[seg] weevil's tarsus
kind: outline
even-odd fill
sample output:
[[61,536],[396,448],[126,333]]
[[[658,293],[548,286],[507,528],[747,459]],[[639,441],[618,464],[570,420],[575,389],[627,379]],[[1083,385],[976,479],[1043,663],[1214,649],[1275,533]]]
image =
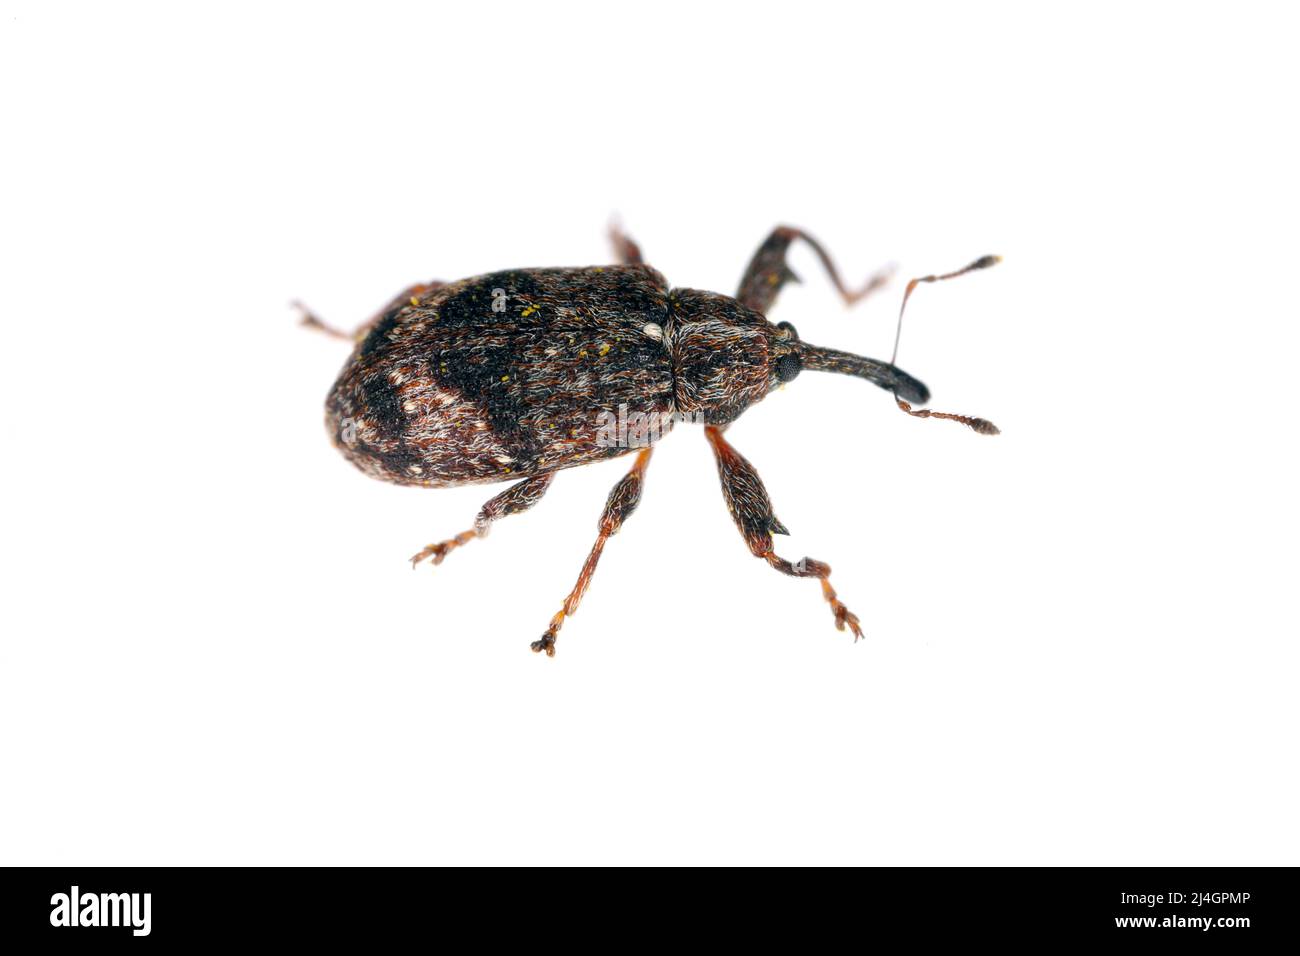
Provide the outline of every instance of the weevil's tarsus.
[[440,565],[447,555],[452,551],[480,536],[476,530],[471,529],[438,543],[427,545],[409,559],[413,569],[423,560],[432,557],[432,566]]
[[786,282],[800,282],[799,278],[787,265],[786,256],[791,243],[796,239],[801,239],[809,245],[820,260],[832,283],[847,306],[852,306],[886,284],[894,270],[891,265],[876,271],[860,288],[850,289],[841,278],[839,271],[826,249],[808,233],[790,226],[777,226],[763,242],[753,256],[741,281],[736,298],[743,304],[764,314],[768,312]]
[[925,403],[929,398],[929,390],[922,382],[890,363],[838,350],[800,343],[799,352],[803,370],[822,371],[855,376],[871,382],[879,387],[917,403]]
[[897,405],[900,409],[909,415],[920,418],[930,418],[954,421],[970,427],[979,434],[988,435],[999,435],[1001,430],[991,422],[982,418],[967,416],[924,409],[914,410],[908,402],[896,398]]
[[890,364],[896,364],[903,318],[908,301],[913,292],[918,285],[939,282],[959,277],[974,271],[985,269],[993,266],[1001,262],[1001,257],[997,255],[985,255],[956,271],[938,275],[930,275],[913,279],[909,281],[905,289],[897,320],[895,341]]
[[721,428],[707,425],[705,431],[714,453],[725,501],[734,520],[752,554],[761,558],[781,573],[796,577],[811,577],[820,579],[824,598],[831,606],[837,630],[849,629],[856,640],[863,636],[859,620],[839,599],[829,580],[831,567],[823,562],[807,557],[793,563],[774,552],[772,533],[788,533],[774,514],[770,498],[756,470],[725,438]]
[[463,532],[450,539],[428,545],[410,559],[413,568],[427,558],[433,557],[432,565],[439,565],[450,552],[476,538],[486,537],[492,523],[503,517],[528,510],[543,497],[554,477],[554,473],[548,473],[530,478],[513,485],[484,504],[476,518],[474,528]]
[[639,452],[632,468],[611,490],[598,525],[598,536],[586,560],[575,585],[565,600],[561,609],[553,617],[546,631],[540,639],[530,644],[532,651],[554,657],[558,633],[565,619],[575,613],[589,585],[607,540],[619,531],[625,519],[634,512],[639,503],[644,485],[644,475],[654,448],[644,448]]

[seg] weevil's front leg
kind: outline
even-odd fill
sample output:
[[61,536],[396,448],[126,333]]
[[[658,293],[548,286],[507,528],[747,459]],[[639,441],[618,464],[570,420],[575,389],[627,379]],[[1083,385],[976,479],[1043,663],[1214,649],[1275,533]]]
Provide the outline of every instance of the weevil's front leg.
[[614,487],[609,495],[598,526],[598,537],[583,567],[576,584],[566,599],[560,611],[555,614],[542,637],[530,645],[533,652],[544,652],[549,656],[554,656],[557,636],[565,618],[575,613],[594,573],[606,541],[619,530],[623,522],[638,507],[644,483],[644,475],[654,448],[645,448],[639,452],[632,468]]
[[617,261],[624,265],[642,264],[644,261],[642,253],[637,243],[624,233],[620,225],[616,221],[609,224],[608,235]]
[[524,480],[512,486],[488,501],[479,512],[473,528],[444,541],[427,546],[411,558],[413,568],[423,560],[432,556],[434,565],[440,564],[448,553],[474,539],[486,536],[492,523],[502,517],[527,510],[537,503],[544,495],[554,476],[553,472]]
[[885,284],[893,268],[882,269],[872,275],[859,290],[850,290],[845,286],[833,261],[821,244],[808,234],[794,227],[778,226],[761,245],[752,258],[739,287],[737,298],[746,306],[766,315],[786,281],[800,281],[786,263],[786,254],[791,243],[796,239],[802,239],[811,247],[821,261],[833,284],[847,305],[854,304]]
[[820,580],[824,597],[831,605],[837,629],[842,630],[847,626],[857,639],[862,636],[858,618],[840,602],[829,581],[830,565],[807,557],[793,563],[777,555],[773,548],[773,534],[789,534],[775,515],[768,494],[756,470],[744,457],[729,444],[717,426],[706,426],[706,435],[713,449],[727,506],[751,552],[782,573],[797,577],[814,577]]
[[445,282],[435,281],[413,285],[403,291],[381,310],[350,333],[341,330],[324,322],[300,302],[296,301],[291,304],[302,313],[300,324],[336,338],[357,342],[363,338],[370,327],[382,319],[408,305],[418,304],[420,297],[443,286]]

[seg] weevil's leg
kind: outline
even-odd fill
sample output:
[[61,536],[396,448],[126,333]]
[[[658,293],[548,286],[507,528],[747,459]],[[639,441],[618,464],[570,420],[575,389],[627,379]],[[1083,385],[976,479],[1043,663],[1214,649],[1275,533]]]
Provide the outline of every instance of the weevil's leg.
[[554,656],[557,636],[565,618],[575,613],[593,575],[607,540],[619,530],[623,522],[638,506],[643,488],[645,471],[654,448],[645,448],[639,452],[632,468],[614,487],[609,495],[598,526],[598,537],[581,571],[577,582],[565,600],[561,610],[554,615],[548,628],[541,638],[530,645],[533,652],[544,652],[549,656]]
[[618,263],[627,265],[640,264],[644,262],[642,253],[637,243],[624,233],[618,221],[612,221],[608,228],[608,235]]
[[766,314],[775,301],[780,290],[787,281],[800,281],[786,263],[786,254],[791,243],[796,239],[802,239],[811,247],[821,261],[833,284],[847,305],[851,306],[885,284],[893,270],[889,267],[874,273],[860,289],[851,290],[845,286],[833,261],[822,245],[810,235],[794,227],[778,226],[760,246],[751,260],[739,287],[737,298],[746,306]]
[[553,472],[524,480],[512,486],[488,501],[479,512],[473,528],[444,541],[427,546],[411,558],[413,568],[426,558],[433,557],[433,565],[439,565],[448,553],[476,538],[486,537],[492,523],[502,517],[527,510],[537,503],[544,495],[554,477]]
[[334,338],[352,341],[354,336],[322,321],[301,302],[296,300],[291,305],[301,313],[300,324],[304,327],[310,328]]
[[295,301],[291,304],[302,313],[300,324],[336,338],[357,342],[361,340],[372,326],[382,319],[407,305],[418,304],[420,297],[446,284],[438,280],[414,285],[404,290],[381,310],[350,333],[341,330],[324,322],[300,302]]
[[752,553],[783,573],[797,577],[813,577],[820,580],[824,597],[831,605],[837,629],[842,630],[847,626],[857,639],[862,636],[858,618],[841,603],[829,581],[830,565],[807,557],[793,563],[774,553],[772,534],[789,534],[774,514],[769,496],[756,470],[724,437],[720,428],[706,425],[706,435],[714,451],[726,503],[733,518]]

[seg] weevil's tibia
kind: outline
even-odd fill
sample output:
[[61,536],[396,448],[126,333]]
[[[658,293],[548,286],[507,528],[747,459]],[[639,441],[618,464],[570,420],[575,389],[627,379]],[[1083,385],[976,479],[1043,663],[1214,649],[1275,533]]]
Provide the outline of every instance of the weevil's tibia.
[[754,254],[741,281],[736,297],[743,305],[765,314],[769,311],[781,289],[787,281],[800,282],[799,277],[787,266],[786,257],[790,245],[796,239],[801,239],[813,249],[840,296],[850,307],[884,285],[892,274],[894,268],[888,267],[875,272],[860,289],[849,289],[842,280],[838,270],[829,254],[819,242],[802,230],[788,226],[777,226]]
[[301,313],[300,325],[323,333],[332,337],[355,342],[361,341],[372,326],[390,314],[409,305],[418,305],[422,296],[443,286],[443,282],[435,280],[430,282],[413,285],[403,291],[381,310],[350,333],[346,332],[326,323],[319,318],[301,302],[295,300],[291,305]]
[[549,656],[554,657],[557,635],[565,619],[575,613],[594,573],[607,540],[619,530],[623,522],[638,507],[644,484],[644,475],[654,448],[645,448],[639,452],[632,468],[614,487],[609,495],[598,526],[598,536],[584,565],[577,581],[561,608],[553,617],[548,628],[541,638],[530,645],[534,652],[544,652]]
[[812,577],[820,580],[824,597],[831,606],[837,629],[843,631],[847,625],[856,640],[862,637],[859,619],[839,599],[829,580],[831,569],[826,563],[806,557],[797,562],[791,562],[774,553],[772,534],[788,534],[774,514],[769,496],[756,470],[725,438],[717,426],[707,426],[705,432],[714,452],[724,495],[730,513],[751,552],[782,573],[797,577]]
[[554,473],[547,473],[517,483],[491,499],[482,507],[476,519],[474,528],[461,533],[450,539],[427,546],[410,558],[413,568],[427,558],[432,557],[434,566],[442,563],[448,553],[476,538],[486,537],[492,523],[504,516],[520,513],[532,507],[543,497],[554,477]]

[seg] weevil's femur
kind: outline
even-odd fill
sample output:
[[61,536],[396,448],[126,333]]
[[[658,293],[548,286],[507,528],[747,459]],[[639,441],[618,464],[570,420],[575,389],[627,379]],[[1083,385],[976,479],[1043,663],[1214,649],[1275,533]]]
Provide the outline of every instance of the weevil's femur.
[[878,360],[833,349],[819,347],[801,343],[799,348],[804,370],[833,372],[863,378],[909,402],[923,404],[929,400],[929,390],[924,384],[895,366]]

